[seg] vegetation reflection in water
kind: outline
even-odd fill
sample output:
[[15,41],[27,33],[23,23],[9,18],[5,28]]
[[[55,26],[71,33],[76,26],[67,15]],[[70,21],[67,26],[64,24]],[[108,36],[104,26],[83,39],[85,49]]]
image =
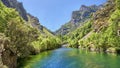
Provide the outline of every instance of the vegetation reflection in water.
[[33,56],[29,59],[25,61],[24,62],[24,66],[20,68],[120,68],[120,56],[112,55],[104,54],[100,53],[96,53],[84,51],[76,49],[70,48],[61,48],[59,49],[58,49],[50,51],[44,52],[38,55],[34,56]]

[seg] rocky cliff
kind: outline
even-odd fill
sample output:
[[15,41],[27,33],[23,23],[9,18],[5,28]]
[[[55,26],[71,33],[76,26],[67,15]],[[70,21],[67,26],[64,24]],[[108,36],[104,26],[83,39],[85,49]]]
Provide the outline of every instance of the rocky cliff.
[[[43,41],[44,34],[45,35],[48,37],[48,33],[50,36],[54,36],[53,35],[51,32],[41,25],[40,24],[38,18],[31,15],[32,14],[27,13],[22,4],[23,3],[21,3],[16,0],[0,0],[0,12],[3,12],[1,13],[0,14],[0,68],[7,68],[5,67],[12,68],[17,68],[17,63],[18,65],[17,61],[18,57],[25,57],[32,53],[32,49],[34,52],[34,47],[31,47],[32,45],[31,41],[32,42],[37,40],[38,36],[41,36]],[[9,39],[6,38],[9,37]],[[46,39],[45,37],[44,39]],[[29,44],[29,48],[28,46]],[[9,32],[6,32],[7,31]],[[16,33],[13,33],[14,32]],[[13,34],[15,35],[12,35]],[[12,42],[9,42],[10,41]]]
[[17,10],[15,11],[18,11],[21,17],[26,21],[32,26],[36,28],[41,31],[42,31],[43,27],[44,26],[40,25],[39,19],[36,17],[35,17],[32,15],[26,12],[26,10],[24,8],[22,3],[17,1],[18,0],[0,0],[4,3],[3,4],[10,8],[13,8]]
[[91,51],[101,52],[114,53],[120,53],[120,0],[108,0],[105,4],[103,8],[99,10],[96,11],[91,17],[91,19],[86,22],[80,27],[75,30],[76,31],[70,32],[70,33],[66,35],[65,39],[65,41],[67,37],[67,42],[69,43],[70,47],[74,47],[78,48],[78,47],[82,49],[86,49],[85,48]]
[[15,8],[17,10],[24,20],[28,21],[27,14],[26,10],[24,9],[23,4],[19,2],[16,0],[1,0],[7,7],[11,8]]
[[70,32],[71,31],[75,30],[78,26],[79,27],[86,21],[90,18],[91,14],[95,12],[99,9],[102,8],[102,5],[97,6],[95,5],[88,6],[82,5],[79,10],[75,11],[72,12],[71,20],[60,28],[60,29],[55,32],[57,35],[64,35]]
[[28,23],[35,28],[36,28],[41,31],[43,30],[43,26],[41,24],[40,26],[39,19],[36,17],[35,17],[28,13],[27,15],[28,19]]
[[85,22],[83,21],[87,18],[89,18],[90,14],[94,12],[96,12],[96,10],[98,10],[100,6],[92,5],[93,6],[88,6],[82,5],[80,9],[77,11],[73,11],[71,21],[71,23],[75,23],[73,24],[80,22]]

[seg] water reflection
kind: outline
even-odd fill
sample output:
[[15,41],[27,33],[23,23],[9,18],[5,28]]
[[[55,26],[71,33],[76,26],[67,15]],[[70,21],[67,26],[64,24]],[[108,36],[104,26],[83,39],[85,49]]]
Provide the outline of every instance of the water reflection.
[[110,55],[99,53],[94,53],[86,51],[78,50],[79,49],[67,48],[61,48],[59,49],[58,49],[51,51],[44,52],[38,55],[34,56],[31,56],[33,57],[29,60],[27,60],[23,63],[25,64],[24,67],[21,68],[120,68],[120,56]]

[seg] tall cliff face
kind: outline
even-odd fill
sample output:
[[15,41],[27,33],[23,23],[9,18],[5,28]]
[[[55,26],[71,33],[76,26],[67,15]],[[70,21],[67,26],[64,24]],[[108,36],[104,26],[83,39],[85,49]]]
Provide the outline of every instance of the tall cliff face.
[[71,20],[60,28],[60,29],[56,31],[56,34],[59,35],[64,35],[70,32],[71,31],[75,30],[75,29],[83,24],[83,22],[84,22],[89,19],[91,14],[95,12],[102,7],[102,5],[98,6],[94,5],[88,6],[82,5],[79,10],[75,11],[72,12]]
[[1,0],[7,7],[14,8],[17,10],[24,20],[28,21],[27,14],[26,10],[24,9],[23,4],[19,2],[16,0]]
[[[47,39],[44,36],[44,35],[48,37],[48,36],[50,37],[54,35],[51,32],[41,25],[40,24],[38,18],[31,15],[32,14],[27,13],[22,4],[23,3],[20,3],[16,0],[0,0],[0,12],[3,12],[1,13],[0,14],[0,68],[5,68],[7,66],[9,68],[17,68],[17,63],[18,65],[17,59],[20,57],[25,57],[29,55],[30,53],[34,52],[34,47],[29,46],[28,48],[28,45],[34,45],[30,42],[36,41],[39,36],[43,39]],[[1,37],[3,37],[5,36],[5,38],[8,37],[10,38],[5,40]],[[10,43],[7,42],[9,39]],[[1,32],[3,35],[1,36]],[[17,10],[14,10],[15,9]],[[9,32],[6,32],[7,31]],[[12,35],[13,34],[15,35]]]
[[93,6],[88,6],[82,5],[80,9],[77,11],[73,11],[71,21],[71,23],[76,23],[86,20],[88,17],[89,19],[90,14],[97,11],[101,6],[91,5]]
[[20,15],[20,16],[32,26],[36,28],[41,31],[42,31],[43,27],[44,26],[40,25],[39,19],[36,17],[35,17],[32,15],[26,12],[26,10],[24,8],[22,3],[21,3],[16,0],[0,0],[4,3],[3,4],[10,8],[15,8],[17,12],[18,11]]
[[67,41],[71,47],[77,47],[84,48],[88,49],[87,48],[92,51],[106,52],[111,53],[120,53],[120,0],[108,0],[105,4],[103,8],[97,11],[92,15],[90,20],[89,20],[79,28],[78,28],[74,31],[70,33],[65,36],[65,41],[67,37]]
[[35,28],[36,28],[41,31],[43,30],[43,26],[41,24],[40,26],[39,19],[36,17],[35,17],[28,13],[27,15],[28,19],[28,23]]
[[38,29],[42,34],[47,35],[48,32],[52,37],[53,35],[53,33],[45,27],[39,23],[39,19],[36,17],[35,17],[28,13],[27,15],[28,19],[28,22],[27,23],[29,24],[34,28]]

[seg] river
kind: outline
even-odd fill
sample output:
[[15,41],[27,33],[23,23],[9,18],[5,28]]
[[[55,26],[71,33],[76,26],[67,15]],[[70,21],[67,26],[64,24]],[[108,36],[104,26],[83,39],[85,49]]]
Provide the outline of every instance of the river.
[[86,51],[78,50],[80,49],[66,48],[60,48],[58,49],[49,51],[38,54],[40,55],[30,56],[32,57],[28,59],[24,61],[23,60],[24,64],[21,68],[120,68],[120,56],[118,56],[110,54],[96,53]]

